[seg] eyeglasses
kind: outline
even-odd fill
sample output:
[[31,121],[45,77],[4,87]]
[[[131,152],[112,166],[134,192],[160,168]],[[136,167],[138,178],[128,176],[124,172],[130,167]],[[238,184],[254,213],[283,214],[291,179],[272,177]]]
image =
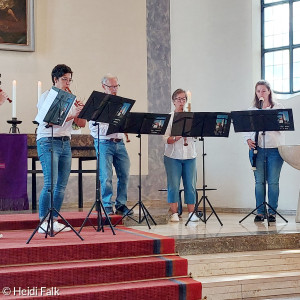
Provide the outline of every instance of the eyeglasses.
[[65,77],[61,77],[62,80],[66,82],[72,83],[73,81],[73,79],[70,79]]
[[114,86],[110,86],[105,84],[102,85],[104,85],[110,89],[118,89],[120,86],[120,84]]
[[183,98],[175,98],[175,101],[180,102],[186,102],[187,98],[185,97]]

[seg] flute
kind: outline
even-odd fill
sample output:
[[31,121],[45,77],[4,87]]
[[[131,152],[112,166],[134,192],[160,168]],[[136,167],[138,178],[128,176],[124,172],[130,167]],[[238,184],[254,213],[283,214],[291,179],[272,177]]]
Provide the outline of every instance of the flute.
[[[252,170],[256,170],[256,163],[258,151],[258,142],[259,132],[257,132],[259,131],[255,132],[255,148],[253,149],[252,166]],[[260,98],[259,99],[259,109],[262,109],[263,107],[264,98],[262,97]]]
[[[191,112],[191,104],[189,101],[187,104],[187,109],[186,110],[187,112]],[[187,137],[184,137],[184,146],[188,146]]]
[[127,133],[124,133],[126,140],[127,144],[129,142],[131,142]]

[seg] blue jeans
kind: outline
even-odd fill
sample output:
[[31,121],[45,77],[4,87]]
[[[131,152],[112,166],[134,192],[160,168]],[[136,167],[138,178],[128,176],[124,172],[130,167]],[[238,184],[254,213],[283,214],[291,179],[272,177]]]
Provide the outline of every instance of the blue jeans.
[[[71,164],[72,156],[71,152],[70,141],[68,140],[63,141],[54,139],[53,142],[53,194],[54,208],[59,212],[63,201],[64,195],[71,169]],[[44,177],[44,185],[40,195],[39,202],[39,216],[41,220],[47,213],[50,207],[51,197],[51,138],[42,138],[37,141],[37,146],[38,156],[41,163]],[[53,216],[57,219],[58,214],[54,211]]]
[[[258,150],[256,162],[256,170],[254,171],[255,181],[255,187],[256,207],[260,206],[265,200],[264,173],[264,158],[266,155],[266,183],[268,186],[268,202],[271,207],[276,211],[278,206],[279,188],[279,180],[281,169],[283,164],[283,160],[279,153],[278,148],[266,148],[266,149],[258,147]],[[265,214],[263,205],[257,211],[258,214]],[[249,155],[250,161],[252,165],[253,151],[254,150],[250,150]],[[275,212],[270,208],[268,208],[268,214],[275,214]]]
[[167,177],[167,186],[168,194],[167,199],[168,203],[178,203],[179,199],[180,181],[182,176],[184,191],[184,200],[185,204],[195,204],[196,200],[196,183],[197,177],[196,162],[196,158],[192,159],[187,159],[183,160],[179,159],[175,159],[164,156],[164,163],[166,171]]
[[[122,205],[126,205],[127,199],[127,195],[129,176],[130,162],[128,154],[125,146],[123,141],[119,142],[115,142],[107,140],[100,140],[99,146],[100,154],[100,161],[99,165],[100,171],[101,194],[104,207],[112,208],[114,201],[112,201],[113,191],[112,179],[113,175],[113,171],[112,166],[114,166],[116,172],[117,178],[117,196],[115,202],[116,209]],[[94,143],[97,155],[98,153],[98,139],[94,139]]]

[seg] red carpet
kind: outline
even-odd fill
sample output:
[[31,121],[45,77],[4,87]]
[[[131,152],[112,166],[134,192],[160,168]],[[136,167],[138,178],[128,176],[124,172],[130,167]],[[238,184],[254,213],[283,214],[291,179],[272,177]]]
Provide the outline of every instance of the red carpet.
[[[51,299],[148,299],[154,300],[158,299],[181,299],[201,299],[202,284],[187,277],[187,260],[174,254],[175,242],[173,238],[158,235],[120,226],[116,227],[116,235],[113,235],[110,228],[105,226],[105,232],[96,232],[90,225],[80,232],[85,241],[80,240],[74,232],[60,233],[54,237],[49,237],[45,239],[44,235],[36,233],[30,243],[25,244],[34,229],[1,231],[5,236],[0,240],[0,299],[34,299],[43,299],[58,290],[59,296],[52,296]],[[18,221],[14,221],[14,227],[19,228],[24,221],[29,226],[31,218],[21,215]],[[9,287],[13,293],[8,297],[1,294],[4,287]],[[72,213],[73,222],[79,222],[82,213]],[[12,224],[13,216],[18,219],[18,215],[9,215]],[[68,212],[65,219],[70,220]],[[18,295],[24,288],[23,295]]]
[[[39,223],[38,213],[34,214],[14,214],[0,215],[0,231],[9,230],[30,229],[34,229]],[[74,227],[80,227],[87,216],[88,212],[61,212],[61,215]],[[91,221],[87,221],[85,226],[91,226],[91,222],[94,226],[97,224],[97,216],[95,212],[91,212],[89,219]],[[115,215],[110,216],[111,222],[113,224],[117,223],[121,218],[121,216]],[[105,221],[105,218],[102,219]]]

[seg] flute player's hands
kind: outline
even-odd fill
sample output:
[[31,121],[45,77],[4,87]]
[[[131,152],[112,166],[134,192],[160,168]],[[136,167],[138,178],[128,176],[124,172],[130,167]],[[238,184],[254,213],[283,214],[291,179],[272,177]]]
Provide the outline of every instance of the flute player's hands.
[[248,139],[247,142],[248,145],[250,150],[255,148],[256,146],[256,145],[255,141],[254,141],[250,139]]
[[0,105],[1,105],[5,102],[8,97],[6,93],[0,89]]

